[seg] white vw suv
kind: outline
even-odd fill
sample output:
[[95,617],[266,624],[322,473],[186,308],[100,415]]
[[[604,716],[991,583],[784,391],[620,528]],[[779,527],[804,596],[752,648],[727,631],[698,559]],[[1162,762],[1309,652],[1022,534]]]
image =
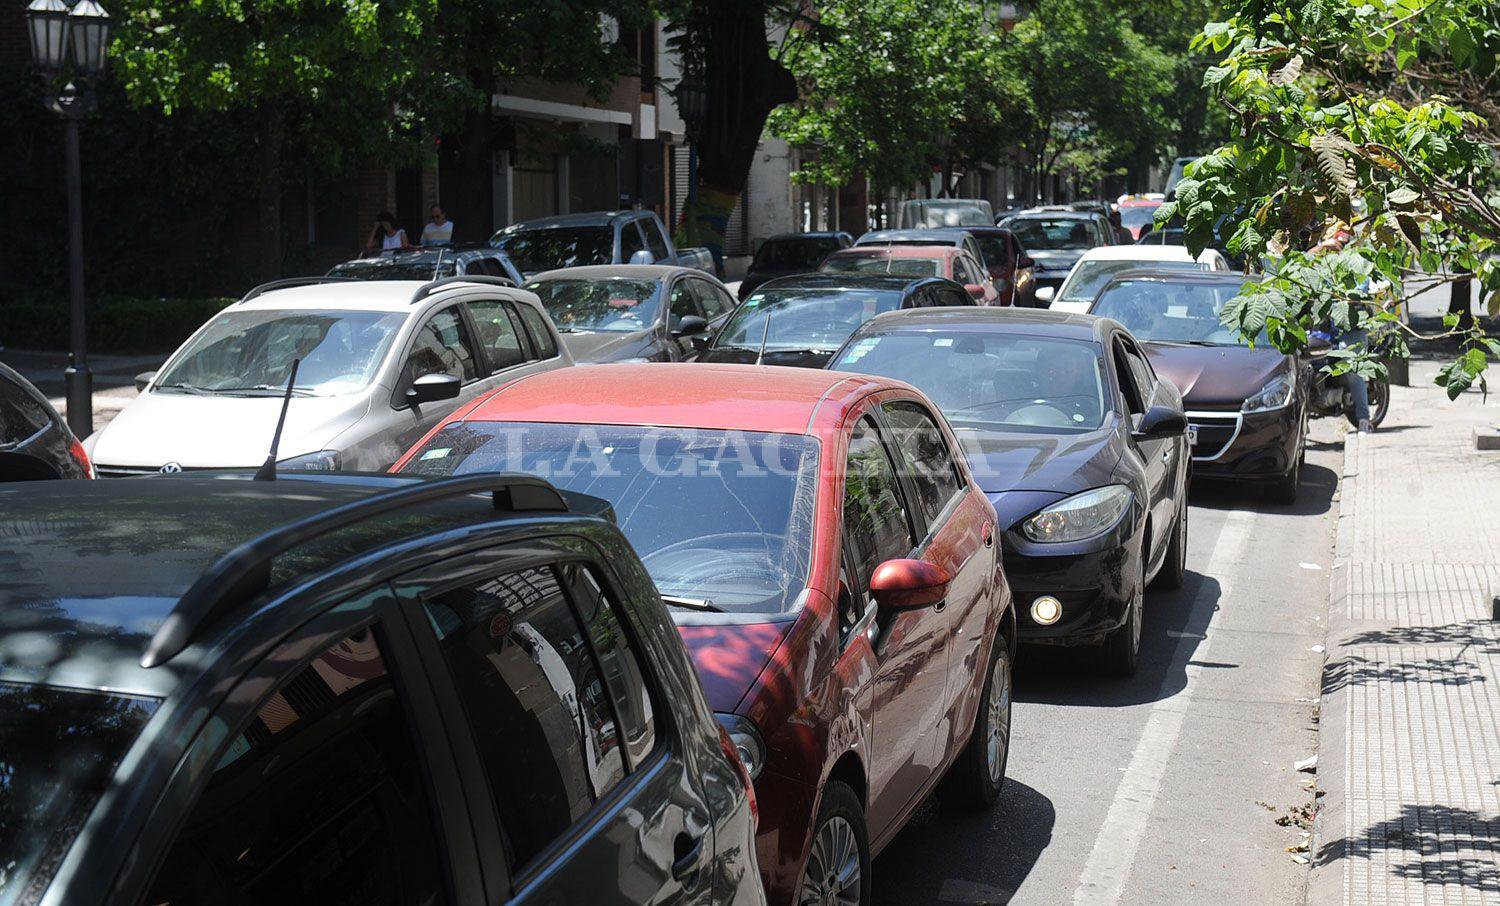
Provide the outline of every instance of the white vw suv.
[[162,471],[254,467],[265,461],[295,358],[300,361],[279,449],[281,469],[382,471],[456,407],[515,378],[573,364],[538,296],[494,277],[456,277],[430,282],[347,282],[316,278],[286,280],[260,286],[207,322],[156,371],[136,378],[142,394],[84,444],[101,477],[120,477]]

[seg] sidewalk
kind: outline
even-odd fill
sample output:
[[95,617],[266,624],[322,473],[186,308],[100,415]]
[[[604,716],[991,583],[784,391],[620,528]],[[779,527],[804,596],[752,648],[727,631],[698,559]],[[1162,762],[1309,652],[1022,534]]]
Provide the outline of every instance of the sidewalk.
[[1432,382],[1436,364],[1413,361],[1410,388],[1393,387],[1392,409],[1380,433],[1347,436],[1330,604],[1330,623],[1321,704],[1318,785],[1323,794],[1314,832],[1314,867],[1307,899],[1314,904],[1500,904],[1500,623],[1493,622],[1492,598],[1500,593],[1500,453],[1475,451],[1473,429],[1500,424],[1500,400],[1483,401],[1477,390],[1451,402]]

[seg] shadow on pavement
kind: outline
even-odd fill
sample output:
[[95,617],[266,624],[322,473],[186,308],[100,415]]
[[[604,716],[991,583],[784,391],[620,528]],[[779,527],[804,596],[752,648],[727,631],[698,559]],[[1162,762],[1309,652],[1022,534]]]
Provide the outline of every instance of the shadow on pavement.
[[[1320,848],[1315,861],[1320,867],[1344,858],[1354,858],[1389,866],[1389,871],[1397,877],[1436,887],[1459,887],[1462,891],[1477,893],[1485,903],[1500,892],[1500,867],[1493,855],[1500,842],[1500,818],[1489,817],[1467,809],[1435,804],[1404,804],[1399,815],[1372,825],[1351,837],[1329,841]],[[1472,901],[1457,891],[1432,891],[1442,902]]]
[[1190,502],[1194,506],[1218,510],[1246,509],[1261,512],[1291,515],[1321,515],[1330,511],[1334,492],[1337,488],[1338,476],[1332,469],[1309,462],[1302,466],[1297,503],[1290,505],[1275,504],[1265,498],[1260,487],[1252,483],[1221,479],[1195,478],[1190,491]]
[[1008,778],[1002,790],[1000,800],[992,810],[966,813],[941,809],[935,796],[922,805],[905,828],[873,862],[873,904],[989,904],[1010,902],[1050,841],[1056,816],[1052,802],[1035,789]]

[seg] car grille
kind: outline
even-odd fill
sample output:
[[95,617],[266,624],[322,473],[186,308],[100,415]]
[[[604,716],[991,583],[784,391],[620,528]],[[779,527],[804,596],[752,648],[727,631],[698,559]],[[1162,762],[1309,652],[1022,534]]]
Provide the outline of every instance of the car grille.
[[1240,432],[1242,421],[1240,413],[1218,412],[1186,412],[1188,421],[1196,430],[1197,436],[1192,451],[1194,460],[1210,461],[1218,459],[1226,452]]
[[[95,463],[95,468],[100,478],[127,478],[163,474],[161,467],[103,465]],[[187,467],[180,467],[177,471],[185,472],[192,471],[199,471],[199,469]]]

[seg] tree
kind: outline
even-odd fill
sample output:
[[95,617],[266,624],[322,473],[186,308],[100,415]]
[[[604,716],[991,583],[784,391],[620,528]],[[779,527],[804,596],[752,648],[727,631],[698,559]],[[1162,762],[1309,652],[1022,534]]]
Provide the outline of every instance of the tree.
[[[1385,351],[1404,355],[1410,330],[1398,317],[1398,305],[1434,283],[1478,280],[1492,316],[1500,302],[1500,190],[1497,186],[1495,100],[1500,94],[1495,60],[1500,53],[1500,9],[1490,0],[1374,0],[1364,3],[1329,0],[1240,0],[1227,4],[1228,18],[1205,26],[1195,46],[1222,56],[1204,80],[1238,125],[1236,138],[1194,164],[1157,219],[1181,216],[1193,251],[1226,234],[1230,251],[1268,259],[1272,273],[1225,308],[1224,321],[1252,337],[1265,327],[1273,344],[1289,352],[1306,346],[1308,330],[1325,323],[1369,328]],[[1500,344],[1452,314],[1444,335],[1459,335],[1463,352],[1437,379],[1453,397],[1484,376],[1488,353],[1500,355]],[[1335,370],[1379,375],[1383,367],[1369,354],[1343,355]],[[1339,250],[1324,239],[1345,227],[1354,238]]]

